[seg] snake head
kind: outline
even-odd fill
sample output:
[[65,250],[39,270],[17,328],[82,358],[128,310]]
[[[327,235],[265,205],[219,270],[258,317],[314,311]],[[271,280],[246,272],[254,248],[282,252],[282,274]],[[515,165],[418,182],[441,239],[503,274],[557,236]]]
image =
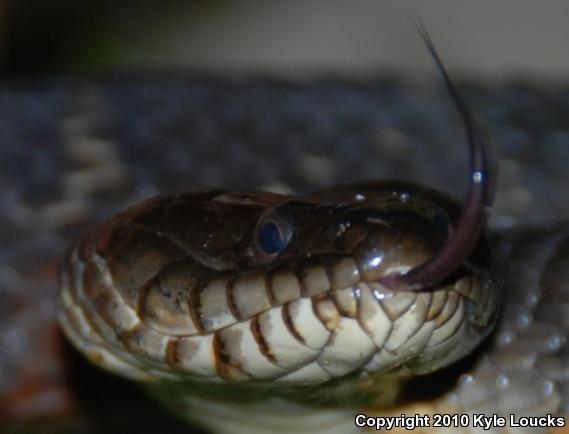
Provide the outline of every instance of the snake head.
[[485,236],[480,236],[473,250],[465,254],[452,272],[432,284],[408,292],[386,286],[382,279],[394,273],[406,273],[429,261],[457,234],[462,213],[458,201],[434,190],[410,184],[393,182],[333,188],[299,197],[260,193],[230,193],[213,189],[151,199],[107,221],[71,248],[61,272],[61,323],[76,346],[98,364],[123,375],[146,379],[169,378],[235,382],[318,383],[356,373],[363,376],[389,372],[427,372],[440,368],[468,353],[489,333],[497,311],[499,292],[491,275],[492,263]]

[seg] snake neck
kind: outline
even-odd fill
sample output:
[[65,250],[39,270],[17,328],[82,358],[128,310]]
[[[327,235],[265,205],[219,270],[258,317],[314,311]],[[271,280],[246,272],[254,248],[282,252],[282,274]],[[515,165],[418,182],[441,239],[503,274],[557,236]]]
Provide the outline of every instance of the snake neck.
[[[261,434],[296,433],[317,434],[322,433],[343,434],[361,432],[354,422],[357,415],[370,406],[386,406],[400,395],[403,378],[386,377],[382,380],[368,381],[351,381],[317,387],[293,388],[279,388],[275,390],[274,386],[238,387],[222,384],[165,382],[146,384],[145,389],[156,399],[160,401],[180,418],[184,419],[193,425],[205,428],[211,433]],[[378,396],[381,396],[382,403],[378,403]],[[376,393],[379,387],[383,393]]]

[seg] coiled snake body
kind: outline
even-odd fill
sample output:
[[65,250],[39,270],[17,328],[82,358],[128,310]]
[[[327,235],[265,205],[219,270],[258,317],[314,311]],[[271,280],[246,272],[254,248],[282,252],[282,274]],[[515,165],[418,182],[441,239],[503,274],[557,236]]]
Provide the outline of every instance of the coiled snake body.
[[[95,363],[122,375],[142,380],[163,380],[154,390],[178,409],[188,407],[189,417],[219,432],[352,432],[356,411],[372,415],[400,411],[411,413],[563,414],[562,392],[567,370],[564,355],[556,354],[564,344],[566,292],[561,288],[567,263],[558,253],[567,248],[567,226],[497,237],[503,264],[489,253],[488,241],[481,231],[486,208],[491,204],[494,182],[487,148],[472,116],[448,81],[449,87],[466,123],[471,149],[471,189],[463,212],[454,200],[436,191],[406,183],[365,184],[327,189],[299,197],[269,193],[241,193],[207,189],[151,199],[107,221],[68,251],[61,277],[61,322],[70,340]],[[487,355],[470,360],[470,370],[433,400],[410,403],[404,389],[415,382],[415,375],[435,372],[470,354],[492,330],[499,315],[499,325],[487,345]],[[537,269],[516,269],[515,256],[530,257]],[[544,281],[539,273],[550,266],[559,271],[555,281]],[[527,327],[534,317],[540,318],[545,305],[551,321],[542,321],[538,327]],[[503,285],[507,302],[504,312],[500,309]],[[521,432],[538,432],[539,428],[523,428]]]

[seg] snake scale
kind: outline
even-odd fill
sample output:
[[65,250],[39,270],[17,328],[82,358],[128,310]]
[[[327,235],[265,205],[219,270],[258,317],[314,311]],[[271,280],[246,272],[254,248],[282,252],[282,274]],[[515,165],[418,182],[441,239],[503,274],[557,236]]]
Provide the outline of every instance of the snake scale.
[[[291,236],[293,248],[311,249],[318,261],[307,258],[293,267],[274,262],[268,293],[265,279],[227,272],[216,287],[209,276],[195,286],[215,303],[190,295],[191,303],[176,303],[157,280],[146,286],[144,294],[101,290],[111,277],[128,276],[120,287],[141,288],[128,274],[129,256],[144,244],[138,257],[169,264],[163,277],[175,281],[186,268],[212,266],[207,256],[189,265],[178,257],[188,247],[167,240],[169,229],[178,234],[180,217],[165,218],[189,208],[201,216],[201,224],[239,208],[241,227],[224,224],[232,240],[250,239],[262,211],[283,200],[280,194],[236,194],[212,190],[161,197],[106,224],[114,227],[128,222],[116,239],[97,236],[70,253],[85,261],[74,290],[108,298],[89,322],[76,324],[100,346],[101,336],[110,341],[109,352],[93,351],[90,356],[127,376],[173,378],[186,372],[225,379],[221,382],[164,383],[152,391],[163,399],[194,393],[188,402],[172,401],[171,406],[189,405],[200,422],[221,431],[290,432],[291,419],[298,423],[297,431],[353,432],[355,411],[371,414],[480,412],[504,414],[567,414],[567,338],[567,226],[560,224],[537,228],[512,227],[514,221],[535,222],[565,215],[563,199],[549,204],[546,195],[533,198],[548,205],[522,208],[519,200],[500,204],[500,194],[509,191],[531,193],[515,184],[517,159],[525,153],[533,155],[530,138],[547,137],[550,144],[562,138],[563,115],[569,109],[559,92],[541,94],[513,86],[503,91],[505,100],[521,99],[504,113],[496,110],[496,93],[477,88],[478,106],[486,107],[491,129],[503,142],[508,182],[499,186],[495,226],[512,226],[495,233],[490,240],[501,262],[493,281],[503,281],[504,302],[496,330],[468,359],[433,376],[410,378],[404,374],[422,369],[411,362],[396,380],[352,378],[366,360],[368,372],[396,367],[372,362],[380,338],[394,354],[399,344],[418,332],[401,327],[388,337],[357,335],[357,301],[376,293],[374,270],[359,270],[346,254],[360,254],[350,229],[392,246],[398,244],[388,230],[401,229],[389,213],[375,211],[376,203],[396,211],[402,194],[387,197],[362,184],[359,188],[373,214],[362,214],[342,188],[302,196],[268,219],[281,229],[275,249],[284,239],[281,225],[304,218],[308,230],[301,237]],[[253,86],[236,82],[171,78],[149,88],[147,78],[132,81],[121,79],[93,80],[71,85],[56,83],[29,98],[43,102],[27,112],[39,123],[29,132],[10,119],[9,103],[30,104],[17,90],[3,96],[8,138],[23,143],[21,152],[4,149],[2,209],[4,250],[2,282],[8,304],[3,331],[25,330],[52,317],[55,308],[47,302],[38,315],[26,298],[46,292],[53,297],[54,281],[49,259],[60,255],[67,241],[78,237],[88,223],[154,192],[196,184],[224,184],[245,189],[257,184],[273,191],[306,190],[326,184],[332,178],[352,180],[406,172],[436,187],[446,182],[458,193],[467,169],[461,168],[460,129],[440,93],[394,83],[371,86],[327,82],[304,85],[263,82]],[[426,203],[441,194],[427,190],[416,204],[397,212],[430,216],[417,224],[416,234],[441,232],[435,238],[420,238],[424,251],[412,243],[399,249],[412,252],[405,269],[417,266],[440,250],[458,215],[455,202],[445,198],[440,209]],[[474,318],[471,300],[496,297],[486,282],[490,253],[481,244],[467,264],[474,274],[453,278],[455,301],[447,311],[469,310]],[[415,315],[428,296],[431,318],[443,312],[431,292],[403,293],[394,304],[380,303],[389,323]],[[348,224],[341,232],[347,242],[333,251],[317,237],[333,227],[313,219],[341,215]],[[236,262],[270,265],[274,254],[244,248],[242,257],[218,256],[215,268]],[[350,345],[360,345],[372,336],[373,342],[357,354],[344,351],[325,336],[340,325],[349,331]],[[275,386],[265,380],[248,387],[243,381],[284,379],[291,368],[307,367],[302,387]],[[103,258],[92,254],[95,241],[98,253],[115,252],[117,242],[128,254],[113,258],[112,273],[105,276]],[[3,354],[3,389],[10,391],[9,372],[16,372],[17,355]],[[304,360],[288,360],[269,339],[288,333],[290,352]],[[450,324],[441,340],[465,328],[449,314],[440,324]],[[543,100],[550,104],[548,118],[523,111]],[[31,175],[26,184],[10,184],[25,163]],[[346,270],[369,275],[365,286],[346,279]],[[32,158],[25,147],[35,144],[39,136],[49,144]],[[458,169],[441,171],[438,165],[455,154]],[[217,365],[200,352],[198,347],[216,349]],[[409,345],[406,362],[425,348]],[[194,247],[205,240],[189,236],[182,242]],[[228,236],[210,240],[212,248],[222,247]],[[317,360],[324,342],[331,344],[325,359]],[[409,184],[398,184],[399,193],[415,193]],[[141,328],[127,329],[139,316],[145,319]],[[162,335],[182,337],[174,343],[160,341]],[[311,383],[332,377],[340,377],[315,388]],[[485,323],[494,316],[491,307],[483,313]],[[184,356],[191,353],[201,364],[188,363]],[[447,363],[434,357],[429,360],[436,368]],[[312,314],[310,327],[294,323],[307,318]],[[238,346],[246,346],[258,353],[240,353]],[[79,304],[63,297],[68,310]],[[210,339],[209,345],[194,345],[198,339]],[[100,278],[104,285],[82,285]],[[211,143],[224,144],[224,150],[212,149]],[[172,148],[156,146],[162,140],[168,141]],[[316,201],[319,211],[306,212]],[[298,384],[299,378],[289,378],[283,382]],[[98,327],[96,335],[89,335],[92,326]],[[202,291],[209,285],[219,292]],[[155,240],[157,231],[167,239]],[[557,153],[551,164],[560,164]],[[533,174],[531,163],[524,170]]]

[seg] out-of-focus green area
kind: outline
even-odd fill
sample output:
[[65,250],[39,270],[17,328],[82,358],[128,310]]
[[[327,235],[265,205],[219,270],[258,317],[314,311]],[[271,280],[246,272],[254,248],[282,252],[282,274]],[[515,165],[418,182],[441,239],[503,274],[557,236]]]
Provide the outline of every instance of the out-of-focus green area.
[[[161,28],[160,17],[184,8],[188,2],[172,0],[157,2],[138,2],[103,0],[90,1],[40,0],[14,0],[5,2],[2,7],[1,39],[2,45],[2,71],[8,74],[31,74],[47,72],[73,72],[106,69],[118,66],[126,66],[140,62],[153,50],[152,41]],[[204,3],[194,1],[189,3],[197,10],[212,9]]]
[[153,0],[139,1],[117,0],[4,0],[0,5],[0,40],[1,72],[5,75],[35,74],[49,72],[80,72],[113,69],[188,69],[208,72],[235,73],[274,73],[288,75],[320,75],[324,72],[352,76],[376,76],[387,71],[434,72],[412,22],[417,17],[421,17],[450,68],[457,74],[476,78],[509,79],[513,76],[533,79],[550,78],[565,81],[569,74],[569,3],[558,0],[518,0],[463,2],[451,0],[360,0],[356,2],[341,0]]

